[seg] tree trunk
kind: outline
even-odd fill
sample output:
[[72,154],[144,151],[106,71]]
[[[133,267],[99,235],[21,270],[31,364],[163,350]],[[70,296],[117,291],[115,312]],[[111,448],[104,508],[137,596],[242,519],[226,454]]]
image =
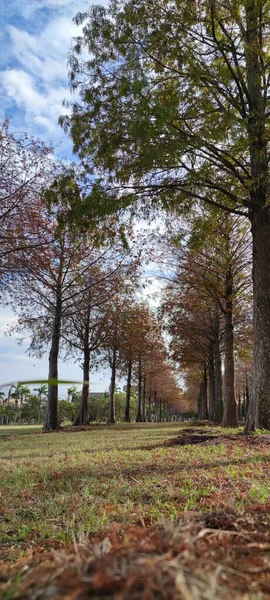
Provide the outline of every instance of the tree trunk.
[[82,391],[80,405],[78,413],[73,423],[73,426],[88,425],[89,423],[89,383],[90,361],[90,352],[88,344],[84,351],[83,374],[83,380],[84,382],[82,387]]
[[198,396],[197,402],[198,408],[198,420],[202,420],[202,382],[200,385]]
[[208,419],[208,413],[207,394],[207,370],[206,366],[204,366],[203,377],[204,377],[203,382],[203,392],[204,390],[203,399],[203,417],[201,417],[205,420]]
[[145,422],[146,422],[146,378],[144,375],[143,379],[142,392],[142,421]]
[[249,387],[248,376],[246,373],[245,391],[245,418],[247,417],[249,406],[250,398]]
[[151,407],[152,392],[151,385],[151,381],[150,383],[148,399],[148,410],[147,421],[150,422],[151,422],[151,412],[152,414]]
[[265,209],[255,213],[253,212],[252,226],[253,244],[253,282],[254,304],[253,314],[254,322],[254,351],[253,355],[254,365],[253,388],[249,404],[248,414],[245,429],[246,433],[255,430],[256,427],[270,430],[270,266],[270,207]]
[[57,409],[58,395],[58,384],[51,384],[49,380],[54,379],[58,380],[58,360],[60,339],[61,323],[61,317],[62,305],[61,292],[59,291],[57,295],[55,312],[49,358],[49,370],[48,377],[49,381],[48,386],[48,396],[45,420],[43,428],[44,431],[57,430],[59,426],[58,421]]
[[225,309],[225,321],[224,344],[224,410],[222,424],[223,426],[232,427],[238,427],[237,408],[235,393],[235,375],[234,352],[234,337],[233,314],[233,305],[232,301],[233,287],[233,279],[231,265],[228,265],[228,269],[226,274],[225,291],[226,302]]
[[113,349],[112,361],[111,372],[110,391],[109,398],[109,414],[108,423],[113,424],[115,423],[115,406],[114,397],[115,391],[116,369],[116,363],[117,353],[116,349]]
[[155,388],[154,393],[154,409],[155,413],[154,416],[154,421],[157,422],[158,422],[158,404],[157,391]]
[[161,424],[162,421],[162,401],[163,400],[159,399],[159,417],[158,419]]
[[139,358],[138,373],[138,402],[137,407],[136,422],[142,422],[142,373],[141,362],[141,358]]
[[132,367],[132,362],[133,361],[129,360],[128,365],[127,381],[126,392],[125,412],[125,420],[126,422],[130,422],[130,403],[131,387]]
[[201,383],[198,398],[198,419],[201,420],[205,420],[208,418],[207,399],[207,374],[206,367],[204,367],[203,372],[203,378]]
[[216,308],[214,320],[214,344],[213,348],[214,354],[214,361],[215,383],[215,400],[214,423],[221,423],[223,415],[223,408],[222,385],[222,369],[221,367],[222,363],[221,359],[220,342],[220,316],[219,307],[217,304]]
[[215,375],[214,352],[214,345],[213,341],[210,342],[209,357],[208,363],[209,385],[209,420],[214,422],[215,414],[216,398]]
[[253,302],[254,344],[253,357],[254,367],[253,386],[245,428],[245,433],[249,433],[255,430],[255,427],[270,429],[270,268],[270,218],[269,193],[268,151],[266,129],[267,116],[265,111],[266,107],[262,82],[261,41],[261,3],[253,0],[246,0],[245,6],[246,18],[246,64],[249,107],[249,115],[247,123],[249,140],[250,168],[251,175],[250,190],[250,200],[251,204],[250,215],[253,244]]

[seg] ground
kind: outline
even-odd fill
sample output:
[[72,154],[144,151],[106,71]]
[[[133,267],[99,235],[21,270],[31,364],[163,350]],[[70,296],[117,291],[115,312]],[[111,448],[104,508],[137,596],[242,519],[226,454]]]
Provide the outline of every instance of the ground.
[[[269,498],[270,436],[262,435],[243,437],[240,429],[236,432],[214,427],[164,423],[91,427],[87,430],[44,434],[33,428],[16,429],[0,427],[0,539],[0,558],[3,568],[1,587],[5,598],[98,598],[133,599],[171,598],[188,600],[200,598],[270,598],[269,562],[270,552],[270,537],[268,531],[270,520]],[[64,583],[65,595],[55,589],[50,595],[35,595],[32,588],[33,580],[46,581],[44,573],[32,574],[42,566],[51,581],[50,568],[55,574],[55,559],[60,565],[61,578],[73,570],[77,579],[79,570],[85,587],[75,586],[80,595],[71,595],[70,584]],[[117,578],[110,563],[109,568],[110,576],[104,589],[98,578],[99,569],[105,574],[104,560],[117,562]],[[90,561],[95,571],[95,583],[87,584],[85,570]],[[137,590],[136,585],[142,581],[142,569],[148,572],[148,591]],[[221,585],[227,579],[228,594]],[[166,595],[158,595],[163,584]],[[194,569],[197,564],[198,570],[194,580]],[[155,581],[159,575],[164,584]],[[181,567],[176,562],[181,554]],[[121,576],[124,582],[122,590],[120,583]],[[127,584],[129,592],[123,591]]]

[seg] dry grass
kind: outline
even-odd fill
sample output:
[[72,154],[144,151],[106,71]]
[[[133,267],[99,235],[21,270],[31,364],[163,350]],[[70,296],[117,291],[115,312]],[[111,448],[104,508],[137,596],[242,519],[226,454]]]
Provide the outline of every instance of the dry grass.
[[[249,590],[247,598],[268,598],[266,559],[270,551],[270,539],[255,537],[256,528],[264,521],[268,525],[270,458],[270,437],[264,435],[248,438],[224,429],[203,427],[196,432],[178,424],[148,424],[144,425],[121,425],[110,427],[93,427],[86,431],[45,434],[10,431],[0,427],[0,498],[0,559],[8,565],[3,577],[6,598],[58,598],[54,595],[16,595],[16,586],[31,586],[27,577],[37,569],[45,569],[44,578],[50,581],[55,565],[54,561],[60,561],[59,584],[61,590],[62,574],[74,572],[74,578],[79,577],[83,589],[85,573],[89,560],[95,572],[103,569],[103,561],[109,559],[108,570],[114,572],[109,560],[114,556],[115,574],[111,576],[124,582],[120,590],[112,584],[113,596],[95,588],[97,579],[91,581],[91,590],[76,596],[71,589],[59,598],[124,598],[151,600],[155,598],[207,599],[215,581],[216,586],[213,598],[227,598],[225,589],[232,585],[240,596],[230,594],[230,598],[243,598],[244,589]],[[201,515],[216,511],[228,514],[239,524],[232,534],[219,532],[225,527],[206,527],[205,516],[192,518],[199,511]],[[113,535],[111,552],[106,559],[95,557],[94,545],[108,534]],[[247,577],[252,552],[259,561],[252,571],[251,580],[256,582],[256,567],[263,576],[264,587],[250,588]],[[181,445],[171,441],[180,436],[181,440],[203,435],[211,438],[195,445]],[[260,505],[267,511],[258,513],[253,525],[243,522],[240,526],[241,511],[247,513],[250,524],[251,511]],[[69,548],[75,538],[77,551],[61,558],[59,548]],[[246,566],[234,564],[241,558],[248,543],[253,544],[248,551]],[[53,548],[58,551],[58,557],[48,557],[47,566],[37,566]],[[14,568],[17,575],[12,576],[12,583],[7,586],[11,562],[19,561]],[[228,568],[247,575],[241,578],[229,574]],[[136,592],[140,580],[148,581],[149,585]],[[134,577],[135,593],[125,591]],[[134,533],[135,541],[131,556],[125,557],[131,547],[131,538]],[[29,568],[21,575],[21,561],[26,561]],[[165,591],[170,588],[172,595],[161,595],[161,584]],[[219,549],[227,545],[226,554],[218,556]],[[194,539],[204,528],[213,530]],[[128,565],[125,578],[121,575],[124,563]],[[118,558],[122,566],[120,576],[117,570]],[[234,546],[239,549],[240,555],[234,555]],[[178,547],[172,548],[171,535]],[[180,520],[184,515],[188,516],[188,522]],[[203,561],[209,551],[207,566]],[[260,554],[258,543],[264,545]],[[77,544],[83,538],[83,547]],[[244,539],[246,528],[249,538]],[[178,558],[179,543],[182,549]],[[159,573],[162,581],[156,580]]]
[[185,517],[172,524],[149,528],[123,528],[114,526],[100,543],[93,543],[90,539],[74,540],[73,546],[67,551],[38,554],[29,557],[12,568],[6,568],[2,575],[2,590],[4,599],[16,598],[22,600],[44,600],[48,599],[85,600],[89,598],[100,600],[227,600],[235,599],[250,600],[270,598],[269,554],[270,548],[270,538],[269,529],[270,521],[269,506],[265,506],[263,512],[259,511],[238,515],[233,512],[214,513],[204,516],[186,513]]

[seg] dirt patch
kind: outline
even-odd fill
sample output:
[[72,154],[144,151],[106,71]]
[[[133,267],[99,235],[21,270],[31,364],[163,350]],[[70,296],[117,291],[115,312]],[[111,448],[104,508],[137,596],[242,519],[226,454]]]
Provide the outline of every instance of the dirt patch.
[[252,513],[238,514],[231,511],[210,513],[204,516],[187,513],[184,518],[173,524],[146,529],[142,527],[123,529],[119,526],[110,530],[105,538],[99,543],[89,540],[77,541],[69,552],[40,553],[30,556],[12,567],[8,566],[2,567],[0,579],[0,590],[5,598],[28,600],[44,600],[50,598],[72,600],[86,600],[90,598],[97,600],[208,600],[212,598],[218,600],[244,599],[257,600],[270,597],[270,505],[256,505]]
[[215,434],[210,432],[207,434],[199,430],[193,429],[194,430],[184,429],[181,434],[171,439],[164,442],[163,446],[171,446],[178,445],[182,446],[199,444],[210,445],[215,445],[223,443],[225,444],[234,442],[235,444],[245,446],[245,445],[254,446],[270,445],[270,435],[250,435],[246,436],[242,434]]

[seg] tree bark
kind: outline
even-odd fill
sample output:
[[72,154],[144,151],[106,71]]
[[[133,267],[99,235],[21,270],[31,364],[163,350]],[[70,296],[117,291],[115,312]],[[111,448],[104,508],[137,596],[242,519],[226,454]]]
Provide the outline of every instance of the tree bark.
[[145,422],[146,422],[146,378],[147,377],[143,376],[142,385],[142,421]]
[[159,400],[157,394],[157,390],[155,390],[154,395],[154,402],[155,414],[154,421],[157,422],[158,422],[159,414]]
[[245,419],[247,416],[249,407],[250,397],[249,387],[248,376],[246,372],[245,390]]
[[207,386],[207,382],[208,384],[207,377],[207,369],[206,365],[204,365],[203,378],[204,376],[203,383],[203,388],[204,392],[203,399],[203,420],[208,419],[209,414],[208,411],[208,404],[207,399],[208,401]]
[[84,382],[82,387],[82,391],[80,405],[78,413],[73,423],[73,426],[85,425],[89,425],[89,383],[90,361],[90,351],[88,346],[84,350],[83,373],[83,380]]
[[148,402],[148,408],[147,421],[150,422],[151,422],[151,406],[152,394],[151,381],[150,383],[149,389]]
[[132,362],[133,361],[129,360],[128,365],[127,382],[126,393],[125,412],[125,420],[126,422],[130,422],[130,405],[131,387],[132,367]]
[[253,212],[252,223],[253,247],[253,282],[254,304],[253,312],[254,326],[254,351],[253,355],[254,367],[253,386],[245,429],[246,433],[254,431],[256,426],[258,428],[270,429],[270,266],[270,208],[266,207],[264,210]]
[[230,264],[227,271],[225,287],[226,285],[225,296],[226,300],[225,311],[225,321],[224,344],[224,410],[222,424],[223,426],[232,427],[238,427],[237,408],[235,393],[235,375],[234,352],[234,336],[233,313],[233,304],[232,300],[233,288],[233,278]]
[[237,408],[238,416],[238,421],[241,421],[243,416],[243,400],[241,396],[241,393],[239,393],[238,400]]
[[202,420],[202,384],[201,382],[200,386],[197,400],[198,410],[198,420]]
[[139,358],[138,369],[138,400],[137,407],[136,422],[142,422],[142,372],[141,357]]
[[214,352],[214,345],[213,341],[210,342],[209,355],[208,363],[209,395],[209,420],[214,422],[215,414],[216,398],[215,375]]
[[253,0],[246,0],[245,8],[246,16],[246,64],[249,110],[249,115],[247,123],[249,140],[249,149],[251,170],[250,199],[251,204],[250,215],[253,244],[253,294],[254,350],[253,355],[254,369],[253,386],[245,428],[245,433],[249,433],[255,430],[255,427],[270,429],[270,271],[269,267],[270,255],[270,222],[269,189],[268,154],[266,127],[267,118],[265,112],[266,105],[262,83],[261,40],[262,31],[261,14],[261,3]]
[[58,290],[56,300],[55,314],[54,318],[53,327],[49,357],[49,370],[48,377],[49,381],[48,386],[48,396],[45,420],[43,429],[44,431],[57,430],[59,426],[58,421],[57,407],[58,399],[58,384],[51,384],[49,380],[54,379],[58,380],[58,360],[60,339],[61,325],[62,300],[61,295],[61,290]]
[[201,382],[200,387],[198,398],[198,419],[201,420],[205,420],[208,418],[207,397],[207,371],[205,366],[204,365],[203,372],[203,377]]
[[224,343],[225,347],[224,374],[224,410],[222,424],[223,426],[232,427],[238,427],[237,406],[235,396],[235,388],[234,365],[234,354],[233,331],[233,327],[231,319],[231,316],[228,312],[225,317],[225,339]]
[[214,352],[214,360],[215,382],[215,400],[214,423],[221,423],[223,415],[223,407],[222,384],[222,366],[220,344],[220,316],[219,307],[217,304],[216,308],[214,320],[214,344],[213,348]]
[[108,423],[113,424],[115,423],[115,404],[114,397],[115,391],[116,369],[116,364],[117,352],[115,348],[114,347],[112,356],[111,375],[110,387],[109,400],[109,414]]

